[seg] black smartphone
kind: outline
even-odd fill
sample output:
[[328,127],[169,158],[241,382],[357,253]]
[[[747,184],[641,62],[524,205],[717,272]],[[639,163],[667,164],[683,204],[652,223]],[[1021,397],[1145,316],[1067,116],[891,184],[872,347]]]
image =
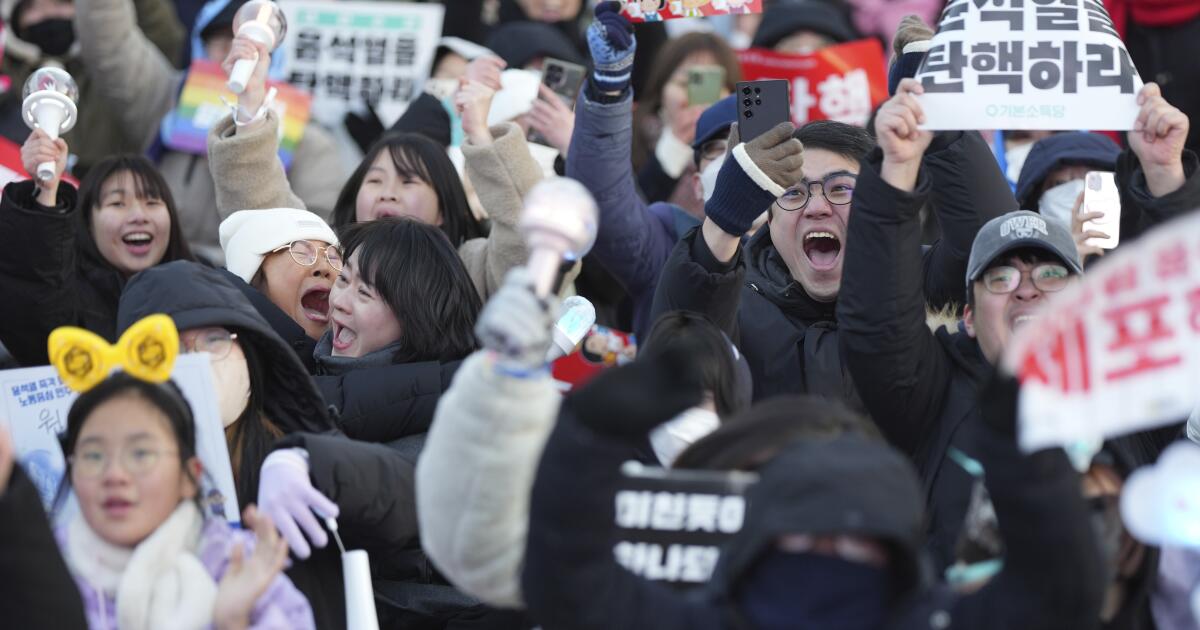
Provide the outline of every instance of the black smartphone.
[[785,80],[760,80],[736,83],[736,92],[738,99],[738,119],[739,141],[748,142],[779,124],[790,120],[790,107],[789,82]]

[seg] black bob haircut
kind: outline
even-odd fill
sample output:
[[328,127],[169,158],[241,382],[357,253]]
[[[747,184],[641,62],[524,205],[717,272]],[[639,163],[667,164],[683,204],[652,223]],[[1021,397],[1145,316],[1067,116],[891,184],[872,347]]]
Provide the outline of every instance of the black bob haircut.
[[875,140],[866,129],[830,120],[819,120],[810,122],[798,128],[794,135],[803,145],[805,149],[823,149],[839,155],[855,162],[866,158],[876,145]]
[[124,172],[130,173],[134,182],[135,190],[126,192],[140,199],[157,199],[163,202],[170,216],[169,241],[161,263],[183,260],[195,260],[181,232],[178,209],[168,185],[156,167],[145,156],[125,154],[105,158],[89,169],[79,188],[78,213],[82,220],[84,228],[89,237],[88,241],[94,248],[94,235],[92,223],[92,213],[102,204],[101,191],[108,179]]
[[718,327],[702,315],[694,312],[678,310],[665,313],[655,321],[640,352],[640,356],[651,356],[663,353],[668,347],[685,346],[700,373],[703,389],[711,393],[718,416],[724,420],[748,407],[748,397],[738,391],[737,367],[732,343]]
[[470,239],[487,236],[487,231],[471,212],[462,182],[445,149],[426,136],[413,133],[392,133],[384,136],[373,145],[342,188],[336,201],[333,214],[333,226],[339,230],[357,222],[356,209],[357,196],[369,169],[386,150],[399,176],[419,179],[432,187],[438,197],[438,210],[442,223],[440,227],[455,248]]
[[450,361],[464,358],[476,349],[474,325],[482,306],[480,298],[460,258],[448,238],[438,228],[405,218],[386,218],[366,223],[355,224],[344,230],[340,238],[347,267],[352,256],[357,252],[356,270],[361,280],[374,289],[389,307],[400,324],[400,347],[392,361],[396,363],[427,361]]
[[[144,381],[122,371],[114,374],[78,397],[72,405],[68,413],[66,433],[59,437],[64,454],[69,457],[74,451],[84,424],[96,409],[105,402],[123,396],[130,396],[146,401],[163,413],[178,447],[178,457],[185,474],[200,488],[199,480],[191,478],[191,474],[183,464],[196,454],[196,439],[195,422],[192,410],[177,385],[172,380],[159,384]],[[62,479],[55,498],[56,509],[61,508],[70,487],[71,465],[68,458],[67,470]]]

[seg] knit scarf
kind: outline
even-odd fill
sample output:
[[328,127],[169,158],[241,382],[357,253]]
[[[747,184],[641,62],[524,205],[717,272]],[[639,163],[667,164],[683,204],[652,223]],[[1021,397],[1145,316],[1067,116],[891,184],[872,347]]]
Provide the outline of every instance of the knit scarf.
[[193,502],[184,500],[152,534],[133,549],[112,545],[95,534],[79,514],[68,526],[67,559],[73,572],[101,590],[104,597],[115,596],[118,626],[122,630],[149,630],[168,627],[182,629],[202,628],[211,624],[218,586],[194,552],[198,546],[203,522],[200,512]]

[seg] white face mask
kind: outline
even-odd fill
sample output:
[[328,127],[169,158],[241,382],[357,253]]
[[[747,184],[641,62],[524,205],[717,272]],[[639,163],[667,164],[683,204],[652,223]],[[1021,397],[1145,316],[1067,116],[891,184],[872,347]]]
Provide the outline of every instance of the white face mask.
[[1072,213],[1078,195],[1084,190],[1085,184],[1084,179],[1076,179],[1051,188],[1043,193],[1039,201],[1039,211],[1042,215],[1057,221],[1071,229]]
[[663,465],[669,467],[686,448],[718,427],[720,423],[717,414],[713,411],[699,407],[692,407],[655,429],[650,435],[650,442],[656,456]]
[[725,154],[711,161],[700,174],[703,199],[706,203],[711,198],[715,189],[719,172],[725,160]]
[[240,350],[232,350],[230,354],[219,360],[213,360],[211,364],[218,397],[218,407],[224,427],[228,427],[234,423],[245,410],[249,402],[250,392],[250,381],[246,359]]

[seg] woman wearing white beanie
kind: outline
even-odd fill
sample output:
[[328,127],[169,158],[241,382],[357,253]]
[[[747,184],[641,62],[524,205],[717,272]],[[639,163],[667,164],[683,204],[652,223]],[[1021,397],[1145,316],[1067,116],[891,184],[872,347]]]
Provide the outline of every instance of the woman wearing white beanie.
[[335,233],[325,221],[312,212],[291,208],[239,210],[220,223],[219,235],[228,270],[258,291],[303,329],[306,336],[314,340],[319,339],[328,327],[329,290],[342,266]]

